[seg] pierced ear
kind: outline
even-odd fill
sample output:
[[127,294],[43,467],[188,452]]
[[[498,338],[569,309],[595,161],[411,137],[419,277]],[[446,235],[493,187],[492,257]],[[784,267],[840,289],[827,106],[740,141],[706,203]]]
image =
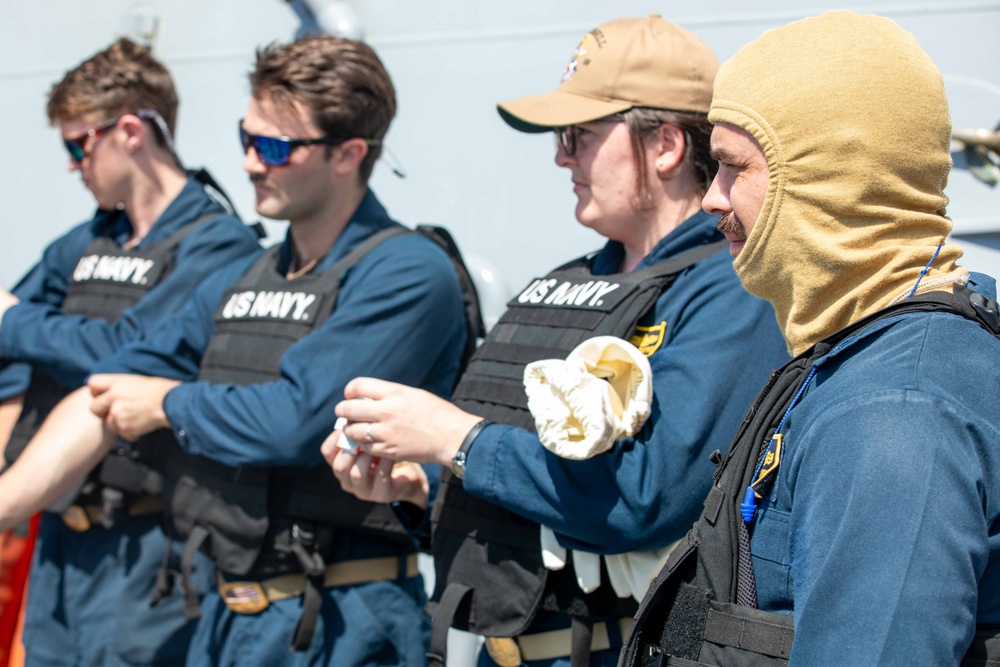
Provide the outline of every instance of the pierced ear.
[[365,140],[360,138],[354,138],[346,141],[336,147],[336,154],[334,158],[336,162],[336,168],[338,173],[344,174],[356,171],[367,154],[369,150],[369,146]]

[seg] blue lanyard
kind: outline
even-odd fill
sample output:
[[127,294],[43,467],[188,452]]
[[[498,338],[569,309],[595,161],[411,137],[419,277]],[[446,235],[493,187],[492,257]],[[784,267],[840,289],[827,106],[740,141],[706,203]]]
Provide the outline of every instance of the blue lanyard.
[[[792,410],[797,404],[818,371],[817,362],[814,362],[808,375],[784,413],[768,445],[766,452],[760,459],[755,470],[752,483],[745,491],[743,502],[740,506],[744,522],[749,523],[753,521],[758,501],[763,500],[764,488],[768,482],[774,478],[780,465],[782,450],[782,429]],[[850,343],[858,336],[856,334],[843,340],[829,352],[827,356],[834,353]]]
[[[744,522],[749,524],[753,521],[758,501],[763,500],[764,488],[775,475],[780,465],[783,435],[781,431],[791,411],[796,405],[817,372],[817,367],[815,361],[810,372],[783,415],[768,445],[766,452],[757,464],[751,485],[746,488],[743,501],[740,506]],[[915,293],[922,279],[928,272],[943,246],[943,242],[937,246],[931,258],[919,275],[907,298],[911,298]],[[858,333],[842,341],[828,354],[832,354],[854,340]]]

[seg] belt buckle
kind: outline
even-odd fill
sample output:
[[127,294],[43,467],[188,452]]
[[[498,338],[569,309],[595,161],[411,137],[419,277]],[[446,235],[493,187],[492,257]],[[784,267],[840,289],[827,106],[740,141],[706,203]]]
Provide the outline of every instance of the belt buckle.
[[256,614],[267,608],[270,604],[264,589],[258,582],[246,581],[222,582],[217,588],[223,601],[231,611],[241,614]]
[[485,637],[484,644],[489,655],[496,664],[500,667],[518,667],[522,664],[522,660],[520,648],[515,638],[507,637]]
[[76,532],[85,532],[89,530],[92,525],[88,514],[83,506],[77,505],[70,505],[61,515],[62,520],[67,527]]

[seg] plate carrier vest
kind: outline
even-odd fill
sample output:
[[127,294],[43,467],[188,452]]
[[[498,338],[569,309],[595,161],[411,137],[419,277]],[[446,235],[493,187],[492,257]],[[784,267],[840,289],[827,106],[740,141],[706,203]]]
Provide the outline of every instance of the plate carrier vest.
[[[877,320],[910,312],[952,312],[977,322],[1000,339],[1000,320],[996,303],[962,286],[956,286],[953,294],[930,292],[881,310],[828,337],[774,372],[748,411],[724,461],[720,452],[712,454],[718,466],[700,518],[671,554],[662,571],[651,584],[641,604],[618,667],[715,666],[775,667],[787,665],[794,635],[793,616],[765,611],[737,602],[739,590],[750,591],[750,599],[755,599],[751,560],[740,551],[741,502],[777,426],[810,373],[814,362],[829,353],[836,345]],[[963,663],[963,667],[983,667],[1000,659],[1000,626],[980,627]]]
[[[185,593],[185,613],[192,618],[200,615],[198,597],[189,579],[196,551],[200,548],[210,556],[221,571],[235,576],[270,577],[293,572],[307,573],[303,609],[291,646],[303,651],[310,645],[321,599],[324,562],[338,529],[358,530],[398,543],[401,555],[411,553],[416,549],[387,505],[362,501],[342,489],[326,463],[313,467],[232,467],[182,449],[175,442],[166,458],[165,491],[168,518],[174,535],[186,540],[180,571]],[[202,359],[198,381],[246,386],[280,379],[280,359],[288,347],[323,324],[336,308],[338,293],[351,271],[372,249],[393,238],[414,232],[400,225],[376,232],[324,272],[312,272],[289,281],[276,271],[281,245],[266,251],[224,296],[216,312],[214,329]],[[466,305],[468,339],[466,349],[470,355],[483,331],[477,296],[458,250],[446,229],[420,225],[416,232],[440,245],[449,255],[458,275]],[[155,599],[171,591],[173,583],[169,563],[163,563]]]
[[[607,583],[588,595],[577,586],[571,564],[559,571],[546,570],[542,560],[539,524],[469,494],[449,470],[443,470],[440,495],[432,511],[432,547],[436,568],[435,590],[428,608],[435,620],[429,657],[432,666],[443,665],[446,659],[446,639],[448,626],[490,637],[512,637],[526,632],[539,610],[568,615],[573,621],[573,645],[587,647],[573,652],[589,654],[592,623],[631,615],[636,608],[632,598],[619,598]],[[526,364],[543,359],[563,359],[580,343],[595,336],[610,335],[628,340],[643,317],[682,271],[728,246],[724,240],[696,248],[659,264],[632,272],[597,276],[590,273],[592,255],[574,260],[533,282],[508,304],[508,309],[472,357],[453,395],[453,402],[463,410],[499,423],[535,431],[522,381]]]
[[[186,237],[202,223],[222,215],[238,216],[229,198],[206,169],[189,172],[225,210],[208,213],[193,220],[169,237],[159,243],[139,248],[121,249],[111,237],[99,236],[94,238],[79,259],[69,282],[61,310],[66,313],[115,322],[171,273],[175,266],[177,249]],[[162,491],[162,478],[157,471],[162,463],[164,444],[172,441],[172,435],[166,429],[147,435],[134,444],[118,439],[107,456],[81,484],[47,509],[61,513],[71,504],[101,505],[102,510],[97,523],[109,529],[125,515],[131,502],[144,495],[159,495]],[[76,388],[59,385],[48,373],[33,367],[31,381],[25,394],[23,408],[3,454],[8,466],[18,458],[54,407]],[[259,222],[250,226],[260,238],[266,234]]]
[[[80,258],[69,283],[61,309],[65,313],[81,315],[87,318],[101,318],[113,323],[130,307],[137,303],[173,270],[177,247],[201,222],[219,216],[217,211],[196,219],[162,242],[142,248],[122,249],[109,237],[99,236],[93,239]],[[160,433],[134,444],[119,439],[105,459],[78,489],[67,495],[49,510],[60,512],[73,502],[102,505],[99,523],[108,529],[120,518],[127,502],[142,494],[157,495],[162,489],[162,480],[149,466],[149,454],[156,451]],[[24,399],[23,408],[4,452],[8,466],[18,458],[54,407],[73,390],[57,383],[50,375],[35,366]]]

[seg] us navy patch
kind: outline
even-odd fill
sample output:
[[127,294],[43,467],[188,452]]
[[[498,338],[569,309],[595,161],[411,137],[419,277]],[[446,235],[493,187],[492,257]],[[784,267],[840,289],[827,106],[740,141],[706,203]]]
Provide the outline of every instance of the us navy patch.
[[612,283],[602,280],[591,280],[580,282],[561,281],[553,278],[534,280],[515,300],[520,304],[538,304],[543,303],[547,305],[599,308],[605,304],[602,298],[620,287],[620,283]]
[[254,290],[249,290],[232,293],[222,310],[221,317],[226,320],[239,319],[278,319],[298,321],[307,321],[315,316],[315,311],[318,307],[317,294],[303,292]]
[[651,357],[654,352],[660,348],[664,339],[667,323],[663,321],[660,323],[649,327],[637,326],[633,335],[630,340],[633,345],[639,349],[642,354],[648,358]]
[[102,280],[106,281],[139,285],[147,284],[150,271],[156,264],[154,260],[145,258],[122,255],[98,255],[94,254],[81,257],[73,273],[73,280],[81,282]]

